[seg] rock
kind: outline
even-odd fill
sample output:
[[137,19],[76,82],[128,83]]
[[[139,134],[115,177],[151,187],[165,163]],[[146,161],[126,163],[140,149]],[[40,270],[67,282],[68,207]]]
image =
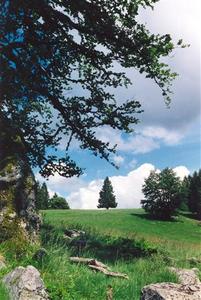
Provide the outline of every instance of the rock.
[[180,282],[180,284],[170,283],[161,283],[151,284],[143,288],[141,294],[141,300],[201,300],[201,283],[197,275],[198,269],[194,268],[189,270],[187,269],[169,268],[172,272],[176,273]]
[[45,248],[41,248],[37,250],[33,256],[33,259],[39,262],[42,262],[44,258],[48,256],[48,253],[46,249]]
[[36,268],[32,266],[28,266],[25,268],[20,266],[8,274],[3,278],[3,282],[8,290],[10,295],[10,299],[13,300],[47,300],[50,298],[49,297],[45,289],[44,284],[40,276],[39,272]]
[[85,232],[80,230],[72,229],[73,230],[67,229],[64,231],[64,236],[71,238],[75,238],[85,235]]
[[182,269],[176,268],[170,267],[172,268],[169,268],[171,272],[176,273],[178,276],[179,282],[184,285],[194,285],[201,284],[197,274],[199,270],[195,268],[191,269]]
[[180,284],[168,283],[159,283],[157,284],[151,284],[147,286],[145,286],[142,290],[141,296],[141,300],[201,300],[201,286],[193,286],[193,289],[189,286],[184,286]]

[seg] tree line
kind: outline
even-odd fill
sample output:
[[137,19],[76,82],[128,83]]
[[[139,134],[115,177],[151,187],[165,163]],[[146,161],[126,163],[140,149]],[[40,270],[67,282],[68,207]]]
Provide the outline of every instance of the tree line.
[[45,182],[41,184],[37,181],[36,184],[36,206],[37,210],[56,209],[70,209],[69,205],[65,199],[65,198],[62,197],[57,195],[57,193],[54,193],[53,197],[50,197],[49,194],[46,183]]
[[141,202],[142,206],[149,215],[154,218],[159,219],[171,219],[171,217],[175,215],[178,210],[188,211],[194,214],[196,218],[201,219],[201,169],[186,177],[182,181],[178,178],[173,170],[169,168],[166,168],[160,172],[152,171],[147,179],[146,178],[142,190],[145,197]]
[[[168,220],[177,213],[178,210],[191,212],[196,218],[201,220],[201,169],[195,172],[191,175],[185,177],[182,181],[171,168],[166,168],[160,172],[155,170],[151,172],[149,176],[145,181],[142,190],[146,199],[141,200],[141,204],[143,209],[153,218],[157,219]],[[112,184],[108,177],[106,177],[103,184],[102,188],[99,194],[98,204],[97,208],[116,208],[117,206],[116,198],[113,189]]]

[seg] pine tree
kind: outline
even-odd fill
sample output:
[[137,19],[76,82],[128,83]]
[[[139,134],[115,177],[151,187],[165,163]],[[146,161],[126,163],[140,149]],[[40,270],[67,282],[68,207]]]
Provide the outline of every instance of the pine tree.
[[97,207],[100,208],[107,208],[105,209],[113,208],[117,207],[116,197],[115,197],[113,189],[111,182],[107,176],[106,179],[104,181],[103,186],[100,192],[99,203]]
[[49,208],[49,195],[46,183],[44,182],[42,185],[38,182],[36,182],[36,207],[38,210],[42,209],[44,210]]
[[201,168],[198,172],[194,172],[192,176],[189,176],[190,183],[189,188],[189,197],[188,202],[189,210],[193,213],[197,214],[197,216],[200,220],[201,218]]

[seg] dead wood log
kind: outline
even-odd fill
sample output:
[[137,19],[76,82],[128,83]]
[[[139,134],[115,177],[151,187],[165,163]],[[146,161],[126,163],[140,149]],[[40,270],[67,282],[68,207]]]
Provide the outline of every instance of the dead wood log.
[[109,269],[109,267],[101,262],[96,260],[96,259],[89,258],[75,257],[70,257],[70,261],[73,262],[77,263],[81,263],[89,265],[93,265],[95,266],[104,268]]
[[101,272],[106,275],[108,276],[119,277],[123,278],[128,279],[128,276],[125,274],[117,272],[111,272],[109,267],[101,262],[96,260],[96,259],[89,258],[75,257],[70,257],[69,259],[71,262],[80,263],[88,265],[88,267],[94,270]]
[[120,277],[126,279],[128,279],[128,276],[125,274],[117,272],[112,272],[107,269],[105,269],[105,268],[93,265],[88,265],[88,267],[97,271],[101,272],[106,275],[109,276],[116,277]]

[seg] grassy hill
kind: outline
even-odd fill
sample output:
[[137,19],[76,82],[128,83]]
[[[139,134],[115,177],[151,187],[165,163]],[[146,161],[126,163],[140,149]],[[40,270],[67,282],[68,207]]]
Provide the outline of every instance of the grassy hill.
[[171,251],[171,255],[175,256],[182,255],[183,257],[191,255],[201,254],[201,227],[199,222],[187,216],[187,214],[181,215],[172,221],[158,221],[149,219],[142,209],[115,209],[111,210],[67,210],[69,211],[61,210],[52,210],[43,212],[45,222],[52,225],[57,228],[69,226],[72,227],[76,225],[79,226],[93,229],[101,234],[115,236],[134,238],[144,238],[153,243],[167,248]]
[[[10,269],[19,264],[24,265],[31,264],[37,267],[40,271],[50,294],[53,300],[105,300],[107,291],[109,284],[113,289],[113,300],[139,300],[141,288],[145,285],[156,282],[162,282],[167,281],[176,282],[177,278],[168,270],[168,266],[189,267],[197,267],[201,269],[200,263],[193,263],[188,261],[189,257],[201,258],[201,227],[199,222],[191,218],[187,215],[181,215],[171,222],[150,220],[143,210],[129,209],[122,210],[118,209],[108,211],[102,210],[51,210],[42,212],[43,216],[44,224],[41,234],[42,245],[46,248],[49,254],[43,261],[37,261],[32,258],[35,248],[26,249],[23,254],[17,257],[8,250],[8,245],[0,245],[0,253],[4,254],[10,263]],[[95,273],[85,266],[74,264],[69,262],[69,256],[78,255],[84,257],[89,257],[98,259],[107,264],[112,270],[128,274],[129,280],[107,277],[100,273]],[[75,228],[86,231],[87,246],[81,248],[64,238],[64,233],[66,229],[72,229]],[[4,275],[0,273],[0,277]]]

